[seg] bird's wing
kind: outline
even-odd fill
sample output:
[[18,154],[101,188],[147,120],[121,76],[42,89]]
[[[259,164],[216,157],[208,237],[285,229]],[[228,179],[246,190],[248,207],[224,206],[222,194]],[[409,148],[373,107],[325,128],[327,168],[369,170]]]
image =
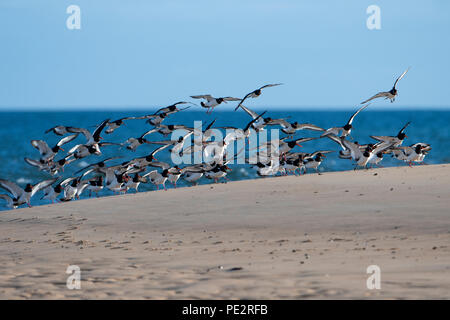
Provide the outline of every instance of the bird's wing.
[[152,170],[154,171],[151,171],[143,176],[147,177],[148,176],[149,178],[153,180],[157,178],[160,175],[158,171],[156,170]]
[[244,99],[243,97],[237,106],[236,105],[235,111],[237,111],[237,110],[240,106],[241,108],[243,103],[252,93],[253,95],[253,91],[244,96]]
[[284,128],[286,128],[290,126],[290,123],[288,122],[284,119],[273,119],[267,124],[272,125],[279,125]]
[[213,97],[211,95],[207,94],[205,95],[199,95],[191,96],[191,98],[196,99],[205,99],[209,101],[213,99]]
[[6,201],[7,205],[7,206],[12,207],[13,205],[13,201],[11,197],[5,194],[0,194],[0,199],[2,199]]
[[67,131],[73,133],[80,133],[84,135],[87,141],[91,140],[92,139],[92,135],[87,129],[83,128],[67,127]]
[[326,135],[326,137],[333,141],[337,143],[341,146],[343,150],[346,150],[346,148],[343,144],[340,138],[333,134],[328,134],[330,135]]
[[242,100],[240,98],[230,97],[223,97],[223,100],[226,101],[238,101]]
[[306,130],[304,129],[315,131],[325,131],[324,129],[313,124],[307,123],[303,123],[305,124],[298,124],[296,129],[299,130]]
[[48,154],[52,152],[52,150],[51,150],[46,142],[42,140],[32,140],[31,142],[32,146],[36,148],[40,153],[41,155],[46,154]]
[[386,97],[390,95],[390,93],[388,92],[380,92],[378,93],[366,100],[360,103],[363,104],[364,104],[374,99],[382,97]]
[[397,78],[395,82],[393,87],[396,88],[396,86],[398,82],[399,81],[405,76],[408,71],[409,71],[410,67],[408,67],[402,74],[402,75]]
[[375,155],[393,146],[394,143],[380,143],[372,150],[372,154]]
[[309,137],[307,138],[302,138],[296,139],[294,140],[298,143],[301,143],[313,140],[319,139],[319,137]]
[[255,122],[264,115],[267,111],[265,111],[259,115],[247,124],[248,125],[244,128],[244,132],[248,130],[253,123]]
[[48,186],[52,184],[58,180],[59,179],[55,178],[53,179],[45,180],[33,186],[32,189],[31,196],[32,196],[38,192],[40,190],[47,187]]
[[92,135],[94,139],[94,141],[99,141],[101,132],[105,127],[109,121],[111,119],[106,119],[96,128]]
[[57,147],[58,145],[59,147],[74,140],[78,135],[78,133],[76,134],[70,135],[63,138],[57,143]]
[[170,168],[171,166],[167,163],[159,161],[152,161],[149,165],[149,166],[154,167],[158,167],[164,169],[162,170]]
[[350,118],[347,123],[347,124],[351,125],[353,121],[357,114],[363,110],[371,104],[369,103],[365,105],[358,109]]
[[170,146],[168,143],[167,145],[163,145],[163,146],[158,148],[154,150],[151,154],[153,156],[157,153],[161,151]]
[[362,153],[358,145],[343,138],[341,140],[344,146],[352,152],[355,156],[355,160],[357,160],[362,157]]
[[396,140],[396,137],[386,136],[369,136],[373,139],[378,141],[387,142],[392,142],[395,138]]
[[282,85],[282,83],[278,83],[276,84],[268,84],[263,86],[259,88],[260,90],[265,88],[277,86]]
[[240,105],[241,108],[254,119],[259,116],[258,115],[257,113],[242,105]]
[[11,193],[14,197],[14,198],[18,198],[21,196],[24,191],[22,188],[21,188],[16,184],[10,181],[0,179],[0,187],[6,190]]
[[80,144],[78,145],[76,145],[69,150],[68,153],[68,154],[72,154],[76,152],[76,151],[82,147],[86,147],[84,145]]
[[78,179],[75,177],[69,177],[71,178],[67,178],[60,183],[61,186],[63,187],[75,179]]
[[318,154],[320,153],[322,154],[326,154],[331,153],[336,151],[328,150],[320,150],[318,151],[313,152],[315,153],[310,154],[310,157],[313,158]]
[[159,128],[155,128],[153,129],[152,129],[148,131],[143,134],[142,134],[140,138],[144,138],[146,135],[150,134],[159,130]]
[[409,126],[411,122],[409,120],[405,125],[399,132],[398,134],[400,134]]
[[26,162],[30,165],[36,167],[40,169],[44,166],[43,165],[40,161],[31,159],[26,157],[24,158],[25,162]]

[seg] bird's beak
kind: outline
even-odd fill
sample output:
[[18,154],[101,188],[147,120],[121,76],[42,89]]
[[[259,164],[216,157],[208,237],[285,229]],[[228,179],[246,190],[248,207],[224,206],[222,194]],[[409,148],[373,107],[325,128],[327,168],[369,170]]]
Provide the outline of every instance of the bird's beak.
[[325,154],[324,156],[323,154],[322,157],[326,158]]
[[226,167],[228,171],[232,171],[232,169],[227,166]]
[[64,149],[60,147],[60,150],[65,151]]
[[297,143],[296,144],[297,146],[301,147],[303,146]]
[[157,161],[159,161],[157,158],[153,156],[153,158]]

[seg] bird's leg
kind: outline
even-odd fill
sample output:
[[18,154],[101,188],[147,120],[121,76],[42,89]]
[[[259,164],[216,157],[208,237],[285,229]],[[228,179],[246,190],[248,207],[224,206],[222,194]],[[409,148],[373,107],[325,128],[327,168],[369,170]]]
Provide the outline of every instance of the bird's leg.
[[156,186],[157,190],[159,190],[159,185],[157,183]]
[[163,184],[164,190],[167,191],[165,184]]
[[27,201],[27,205],[30,209],[32,207],[30,203],[28,202]]

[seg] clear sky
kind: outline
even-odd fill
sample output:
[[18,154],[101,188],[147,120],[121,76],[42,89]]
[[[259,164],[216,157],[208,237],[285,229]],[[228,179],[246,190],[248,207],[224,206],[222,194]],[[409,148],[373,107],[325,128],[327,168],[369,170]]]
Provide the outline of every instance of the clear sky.
[[[267,89],[261,97],[251,102],[252,106],[353,107],[376,92],[390,89],[396,77],[411,65],[411,70],[400,83],[396,106],[419,107],[450,107],[449,75],[450,71],[450,0],[415,1],[411,0],[382,1],[368,0],[327,1],[301,0],[225,0],[186,1],[160,0],[0,0],[0,108],[20,108],[111,107],[130,108],[167,105],[176,101],[189,99],[190,95],[209,93],[213,95],[241,97],[251,90],[267,83],[282,82],[284,86]],[[81,30],[70,30],[66,27],[67,7],[74,4],[81,8]],[[368,5],[378,5],[381,10],[381,30],[369,30],[366,25]],[[388,106],[389,102],[379,101],[380,106]]]

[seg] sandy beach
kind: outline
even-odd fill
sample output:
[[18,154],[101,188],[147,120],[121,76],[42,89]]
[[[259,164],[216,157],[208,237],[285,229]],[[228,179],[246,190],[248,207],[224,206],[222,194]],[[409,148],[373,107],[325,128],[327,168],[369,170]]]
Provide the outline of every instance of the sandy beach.
[[[100,198],[0,212],[0,299],[94,299],[98,298],[115,299],[321,299],[425,299],[450,298],[450,165],[402,167],[269,178]],[[81,270],[81,290],[69,290],[66,286],[68,265],[78,265]],[[366,267],[377,264],[381,270],[381,290],[368,290]]]

